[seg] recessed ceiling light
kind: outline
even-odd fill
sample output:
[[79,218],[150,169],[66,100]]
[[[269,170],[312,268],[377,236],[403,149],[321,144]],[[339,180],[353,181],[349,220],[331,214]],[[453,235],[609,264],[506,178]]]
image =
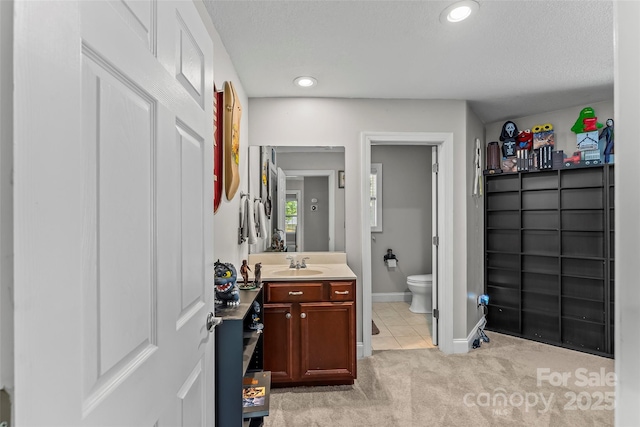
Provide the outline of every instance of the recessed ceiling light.
[[444,9],[440,16],[440,21],[444,23],[450,22],[453,23],[462,21],[466,19],[474,12],[478,10],[479,5],[476,1],[472,0],[464,0],[455,3],[451,5]]
[[308,88],[306,87],[311,87],[316,85],[318,81],[314,78],[309,76],[300,76],[302,77],[297,77],[294,81],[294,83],[298,86]]

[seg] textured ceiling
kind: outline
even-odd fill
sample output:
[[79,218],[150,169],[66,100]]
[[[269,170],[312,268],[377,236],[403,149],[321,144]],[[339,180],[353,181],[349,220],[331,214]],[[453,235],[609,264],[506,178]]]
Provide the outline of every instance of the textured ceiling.
[[[477,14],[459,24],[441,24],[439,18],[441,11],[454,1],[329,1],[308,0],[286,1],[232,1],[204,0],[207,8],[249,97],[316,97],[424,99],[469,99],[472,110],[486,123],[613,99],[613,7],[611,1],[533,0],[481,0]],[[293,78],[309,74],[319,80],[316,87],[305,89],[294,87]]]

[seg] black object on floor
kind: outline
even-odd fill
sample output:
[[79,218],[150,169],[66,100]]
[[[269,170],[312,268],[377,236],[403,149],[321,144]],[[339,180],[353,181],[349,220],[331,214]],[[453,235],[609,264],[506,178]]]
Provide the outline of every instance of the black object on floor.
[[372,319],[372,335],[376,335],[380,333],[380,332],[374,321]]

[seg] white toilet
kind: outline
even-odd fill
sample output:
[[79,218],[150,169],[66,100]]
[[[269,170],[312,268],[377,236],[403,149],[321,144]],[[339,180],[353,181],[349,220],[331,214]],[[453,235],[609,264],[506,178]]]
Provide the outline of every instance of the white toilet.
[[412,294],[412,301],[409,310],[415,313],[432,313],[432,274],[424,274],[422,275],[412,275],[407,277],[407,284]]

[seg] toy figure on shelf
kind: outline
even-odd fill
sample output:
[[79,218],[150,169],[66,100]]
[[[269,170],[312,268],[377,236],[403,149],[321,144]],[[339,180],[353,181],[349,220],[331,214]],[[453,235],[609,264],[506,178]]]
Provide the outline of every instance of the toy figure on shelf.
[[243,284],[245,284],[246,285],[248,281],[248,271],[251,271],[248,265],[247,264],[247,260],[243,260],[242,263],[242,265],[240,269],[240,272],[243,278]]
[[240,295],[236,284],[237,274],[235,267],[230,263],[222,263],[219,260],[214,263],[215,305],[236,306],[240,304]]
[[259,322],[261,320],[260,315],[261,309],[260,304],[255,300],[252,305],[252,312],[251,316],[252,322],[249,326],[249,329],[257,332],[258,333],[262,333],[264,327],[263,323]]
[[247,260],[243,260],[242,265],[240,269],[240,274],[241,274],[243,278],[243,282],[238,287],[242,290],[248,290],[253,289],[256,287],[254,283],[253,282],[249,283],[248,276],[248,271],[251,271],[250,267],[247,264]]
[[598,122],[593,107],[587,107],[582,109],[580,113],[578,118],[572,127],[571,131],[577,134],[588,132],[596,131],[604,126],[602,123]]
[[555,145],[554,136],[553,126],[550,122],[542,125],[536,125],[532,127],[533,137],[533,149],[536,150],[540,148],[545,146],[549,146],[553,147]]
[[526,129],[518,133],[517,140],[517,149],[523,149],[529,151],[532,149],[533,143],[533,135],[530,129]]
[[504,123],[499,140],[503,142],[502,149],[504,157],[510,157],[516,155],[516,143],[518,132],[516,124],[512,121],[508,121]]
[[256,286],[260,286],[261,278],[261,269],[262,267],[261,262],[259,262],[255,264],[254,269],[254,283]]
[[599,147],[599,142],[598,129],[603,127],[602,123],[598,122],[593,107],[586,107],[581,110],[578,118],[571,129],[576,135],[576,146],[579,151],[583,153],[581,156],[583,161],[577,162],[565,162],[565,167],[572,164],[579,165],[590,165],[602,163],[601,151]]
[[604,163],[613,163],[612,155],[614,154],[614,123],[613,119],[607,119],[606,126],[601,133],[599,137],[599,142],[603,147]]

